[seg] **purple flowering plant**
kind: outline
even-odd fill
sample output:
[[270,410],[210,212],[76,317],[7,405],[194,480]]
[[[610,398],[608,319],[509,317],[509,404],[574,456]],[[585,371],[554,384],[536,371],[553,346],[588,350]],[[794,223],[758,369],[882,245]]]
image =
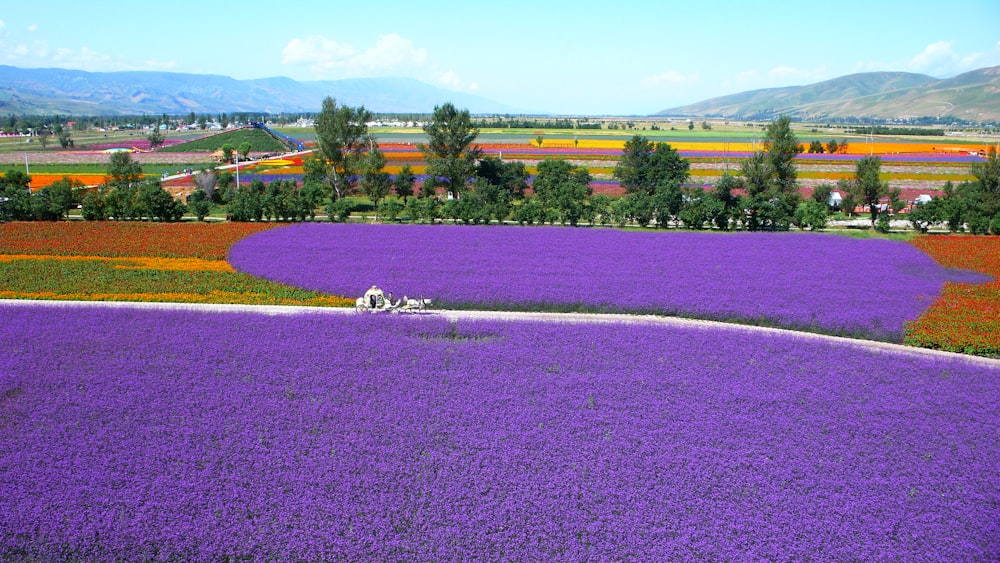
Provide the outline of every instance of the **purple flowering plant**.
[[535,310],[651,313],[769,325],[901,342],[906,322],[914,320],[940,293],[945,281],[980,282],[988,280],[980,274],[946,269],[912,245],[897,241],[804,233],[750,233],[634,232],[606,229],[575,229],[552,227],[502,227],[336,224],[299,224],[270,230],[243,239],[232,248],[228,260],[237,270],[294,286],[348,296],[360,295],[373,284],[401,295],[434,299],[440,307]]
[[278,316],[244,313],[0,305],[0,559],[39,561],[297,560],[320,561],[814,560],[983,561],[1000,558],[1000,412],[1000,368],[988,362],[887,351],[785,334],[764,334],[744,328],[679,328],[652,324],[527,322],[319,313]]

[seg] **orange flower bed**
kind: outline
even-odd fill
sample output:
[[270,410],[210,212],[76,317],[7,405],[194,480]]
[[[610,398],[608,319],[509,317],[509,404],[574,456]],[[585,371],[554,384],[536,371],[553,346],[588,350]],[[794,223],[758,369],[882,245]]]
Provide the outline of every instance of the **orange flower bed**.
[[207,260],[199,258],[132,257],[122,258],[99,256],[32,255],[18,254],[0,254],[0,262],[7,262],[15,260],[46,260],[69,261],[99,261],[108,262],[118,269],[138,269],[169,271],[196,271],[235,272],[228,262],[221,260]]
[[233,244],[245,236],[278,226],[270,223],[156,223],[103,221],[99,222],[37,222],[0,224],[0,254],[65,255],[119,257],[183,257],[224,260]]
[[299,289],[236,272],[226,260],[229,248],[241,238],[278,225],[229,223],[219,224],[187,223],[170,224],[144,223],[19,222],[0,225],[0,299],[40,299],[106,301],[142,301],[200,303],[225,303],[343,307],[353,305],[354,299]]
[[65,173],[31,173],[30,189],[37,190],[50,185],[61,180],[65,177],[79,182],[86,186],[92,186],[101,184],[106,182],[107,177],[103,174],[87,174]]
[[124,301],[186,303],[212,303],[258,305],[316,306],[317,307],[349,307],[354,305],[354,300],[337,296],[320,296],[303,299],[293,299],[274,297],[264,293],[256,294],[239,293],[223,291],[213,291],[206,294],[177,292],[161,293],[71,293],[39,292],[20,292],[0,290],[0,299],[60,300],[65,301]]
[[942,295],[919,319],[908,326],[905,342],[910,345],[990,356],[1000,356],[1000,237],[956,235],[941,236],[935,235],[925,235],[913,239],[912,243],[944,266],[978,271],[993,277],[993,281],[985,284],[946,284]]

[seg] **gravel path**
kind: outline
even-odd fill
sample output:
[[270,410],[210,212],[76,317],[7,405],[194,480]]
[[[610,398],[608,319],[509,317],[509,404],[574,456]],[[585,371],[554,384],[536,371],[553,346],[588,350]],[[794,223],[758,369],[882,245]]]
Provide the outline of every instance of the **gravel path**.
[[[809,340],[822,340],[843,345],[889,353],[926,357],[950,358],[978,364],[1000,367],[1000,359],[994,359],[883,342],[856,339],[767,327],[735,324],[713,321],[646,315],[488,311],[458,310],[431,310],[415,314],[425,316],[441,316],[451,320],[474,319],[499,319],[503,320],[575,323],[641,323],[692,328],[778,334]],[[101,301],[18,300],[0,300],[0,307],[37,306],[71,308],[100,307],[130,309],[203,311],[224,313],[231,312],[247,312],[271,315],[326,314],[334,315],[359,314],[354,308],[219,304]]]

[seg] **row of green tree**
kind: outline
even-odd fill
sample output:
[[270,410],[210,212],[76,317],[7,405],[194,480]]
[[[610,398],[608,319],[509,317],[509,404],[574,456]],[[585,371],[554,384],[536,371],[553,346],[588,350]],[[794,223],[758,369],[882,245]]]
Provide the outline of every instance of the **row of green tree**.
[[[330,184],[332,217],[343,216],[345,205],[336,206],[339,199],[359,188],[385,217],[407,216],[420,220],[442,217],[469,222],[513,220],[520,223],[549,222],[576,224],[580,221],[662,227],[682,224],[689,228],[745,229],[750,231],[824,227],[833,202],[829,198],[834,186],[821,186],[806,200],[801,199],[794,157],[803,150],[785,115],[766,125],[762,148],[742,163],[739,175],[725,175],[712,189],[686,185],[690,164],[666,143],[654,143],[638,134],[627,142],[614,174],[628,195],[620,199],[593,196],[587,171],[562,160],[540,162],[530,196],[523,164],[484,157],[474,142],[479,133],[468,112],[447,104],[436,108],[425,130],[429,143],[420,147],[428,164],[422,195],[431,197],[439,186],[448,192],[448,201],[409,203],[414,179],[407,167],[397,183],[381,170],[384,160],[364,126],[368,113],[362,108],[339,107],[329,97],[316,123],[319,156],[307,168],[306,182]],[[887,231],[890,217],[905,206],[899,191],[881,179],[881,158],[871,155],[857,161],[854,178],[837,183],[844,201],[838,206],[850,214],[858,206],[868,207],[872,226]],[[984,232],[982,225],[991,225],[996,217],[996,184],[999,174],[994,153],[986,163],[972,166],[977,180],[948,192],[938,200],[950,202],[948,209],[961,209],[941,219],[955,230],[968,226],[975,232]],[[833,153],[846,151],[847,143],[831,140],[823,149]],[[401,201],[382,201],[394,187]],[[936,203],[918,211],[918,216],[945,205]]]
[[602,126],[599,121],[592,122],[586,118],[575,119],[565,118],[537,118],[502,116],[493,116],[492,118],[480,119],[473,122],[474,126],[478,128],[499,128],[522,129],[543,129],[548,128],[563,129],[599,130]]
[[956,186],[949,181],[943,186],[942,195],[935,196],[928,202],[916,206],[910,211],[909,218],[914,227],[924,233],[932,226],[944,223],[951,232],[966,231],[976,234],[989,234],[1000,235],[1000,156],[995,148],[991,148],[984,162],[972,164],[971,173],[977,180],[964,182]]
[[0,178],[0,220],[57,220],[67,218],[70,210],[80,207],[83,218],[89,220],[117,219],[122,220],[134,220],[179,221],[189,210],[188,206],[176,199],[165,189],[158,178],[143,178],[140,164],[132,160],[128,152],[112,153],[108,168],[108,182],[94,190],[83,190],[81,184],[68,178],[64,178],[34,192],[30,191],[30,176],[18,170],[10,170]]
[[133,130],[146,128],[156,125],[166,125],[170,130],[183,125],[193,125],[205,129],[216,122],[224,128],[233,123],[249,123],[267,118],[269,122],[286,125],[310,114],[278,114],[274,115],[251,112],[220,113],[216,114],[199,113],[191,112],[186,114],[171,115],[165,114],[118,115],[112,116],[80,116],[55,114],[43,115],[18,115],[10,113],[0,119],[0,130],[7,134],[16,133],[20,134],[39,133],[43,131],[55,132],[60,130],[85,131],[97,129],[112,130]]
[[[365,126],[369,116],[364,108],[341,106],[328,97],[316,122],[318,156],[306,164],[306,182],[329,185],[331,211],[338,211],[337,201],[359,188],[386,217],[408,214],[419,221],[440,212],[443,217],[467,222],[514,221],[521,223],[556,222],[577,225],[580,221],[665,227],[682,224],[690,229],[711,226],[722,229],[786,230],[794,224],[803,228],[823,228],[828,211],[827,201],[802,201],[798,189],[797,172],[793,159],[802,149],[785,116],[766,127],[763,148],[743,163],[740,176],[725,176],[712,190],[687,186],[690,164],[666,143],[654,143],[638,134],[627,142],[614,174],[628,195],[617,200],[593,195],[588,171],[562,160],[542,161],[528,193],[528,174],[522,163],[485,157],[474,143],[479,133],[467,110],[458,111],[451,103],[437,107],[424,130],[429,141],[420,147],[427,163],[427,175],[421,192],[428,197],[443,187],[448,201],[409,204],[413,181],[407,168],[401,173],[402,183],[382,171],[384,159]],[[866,186],[857,190],[867,201],[887,194]],[[402,201],[380,203],[395,188]],[[878,206],[872,205],[872,223],[876,221]],[[869,182],[869,176],[859,174],[859,183]],[[866,161],[864,170],[879,160]]]
[[864,135],[868,134],[879,135],[910,136],[944,136],[946,132],[942,129],[936,128],[906,127],[892,127],[878,125],[880,126],[859,127],[846,129],[848,133],[852,133]]

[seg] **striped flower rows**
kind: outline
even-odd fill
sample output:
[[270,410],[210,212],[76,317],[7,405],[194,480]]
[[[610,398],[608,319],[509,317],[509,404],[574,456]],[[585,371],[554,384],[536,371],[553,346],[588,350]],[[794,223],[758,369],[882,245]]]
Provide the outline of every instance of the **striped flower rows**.
[[348,306],[354,302],[350,299],[292,287],[235,272],[225,259],[232,244],[247,235],[274,227],[268,224],[233,223],[219,224],[163,224],[108,222],[95,223],[85,222],[53,223],[34,222],[0,224],[0,298],[21,299],[150,301],[327,306]]
[[979,271],[994,278],[991,282],[982,284],[947,283],[942,296],[918,319],[908,326],[905,341],[911,345],[985,355],[1000,356],[1000,237],[951,235],[947,236],[925,235],[912,240],[913,244],[930,255],[941,264],[950,267]]

